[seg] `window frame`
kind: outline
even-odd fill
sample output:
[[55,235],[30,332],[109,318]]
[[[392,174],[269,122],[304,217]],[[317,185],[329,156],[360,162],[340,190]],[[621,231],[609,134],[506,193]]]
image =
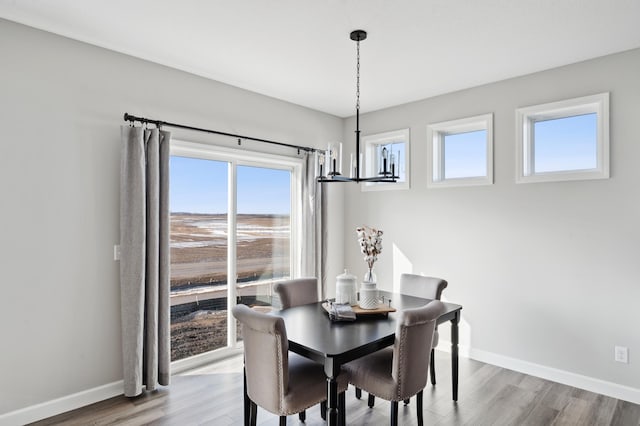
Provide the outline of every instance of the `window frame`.
[[404,159],[401,159],[405,172],[405,182],[398,181],[394,183],[384,182],[363,182],[361,185],[361,191],[402,190],[410,190],[410,128],[396,130],[362,136],[362,141],[364,149],[364,166],[361,175],[367,177],[376,176],[378,172],[372,169],[376,166],[375,156],[376,146],[396,143],[405,143],[405,152]]
[[[430,124],[427,127],[427,141],[428,153],[432,156],[427,163],[427,187],[431,188],[448,187],[493,185],[493,112],[480,115]],[[482,176],[451,178],[445,178],[445,162],[444,137],[451,134],[458,134],[482,130],[486,131],[485,143],[486,155],[485,159],[486,175]]]
[[[226,162],[230,163],[228,174],[229,189],[228,194],[228,258],[236,258],[237,232],[237,166],[265,167],[291,171],[290,185],[290,230],[291,234],[290,249],[290,269],[292,278],[299,276],[300,272],[302,245],[302,181],[303,159],[240,149],[235,149],[209,144],[184,141],[175,139],[171,141],[170,155]],[[236,340],[236,322],[231,311],[237,300],[236,262],[228,262],[227,269],[228,290],[227,297],[227,346],[171,362],[172,368],[181,371],[234,354],[242,347],[242,343]]]
[[[524,183],[604,179],[610,178],[609,137],[609,92],[520,108],[516,109],[516,183]],[[542,172],[535,173],[535,142],[534,125],[538,121],[567,118],[591,113],[595,113],[597,126],[596,133],[596,169],[565,170]]]

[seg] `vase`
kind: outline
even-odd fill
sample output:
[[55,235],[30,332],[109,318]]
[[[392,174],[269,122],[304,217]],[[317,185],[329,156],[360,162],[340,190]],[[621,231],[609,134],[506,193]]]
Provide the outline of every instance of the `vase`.
[[359,304],[360,308],[368,310],[375,309],[378,307],[378,291],[375,282],[362,282],[359,294]]
[[375,283],[377,282],[377,278],[375,273],[373,271],[373,266],[369,267],[366,273],[365,273],[363,282],[370,283]]

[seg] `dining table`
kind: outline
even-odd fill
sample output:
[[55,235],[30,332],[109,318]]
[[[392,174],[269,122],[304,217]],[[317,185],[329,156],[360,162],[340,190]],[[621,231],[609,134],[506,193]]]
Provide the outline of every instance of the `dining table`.
[[[327,423],[331,426],[336,426],[340,417],[338,404],[337,379],[343,364],[394,344],[398,316],[401,311],[426,305],[432,300],[380,290],[379,295],[385,306],[395,307],[395,312],[384,314],[374,314],[358,315],[355,321],[332,321],[322,302],[307,304],[280,310],[274,310],[272,314],[283,318],[287,332],[289,350],[293,352],[322,364],[327,378]],[[445,311],[436,321],[437,325],[450,321],[451,329],[452,398],[456,402],[458,398],[458,328],[462,306],[444,301]],[[248,425],[248,412],[245,405],[245,425]],[[245,388],[245,403],[247,397]]]

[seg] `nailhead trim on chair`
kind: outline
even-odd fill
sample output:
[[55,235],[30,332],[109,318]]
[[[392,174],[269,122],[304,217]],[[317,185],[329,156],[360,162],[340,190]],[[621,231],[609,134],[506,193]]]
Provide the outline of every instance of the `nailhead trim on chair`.
[[404,372],[404,367],[405,369],[404,362],[405,358],[402,356],[405,349],[405,345],[407,330],[407,328],[403,326],[402,329],[402,335],[400,338],[400,344],[398,350],[398,355],[400,358],[401,362],[399,366],[399,369],[397,381],[398,385],[397,390],[398,388],[397,396],[398,400],[402,400],[407,398],[401,398],[400,389],[401,391],[402,383],[401,376],[400,372]]
[[284,403],[283,399],[284,393],[283,387],[284,373],[282,366],[283,365],[283,361],[281,357],[283,352],[282,343],[282,336],[278,333],[275,334],[277,340],[278,358],[278,372],[279,378],[278,382],[279,402],[279,411],[283,412],[283,408]]

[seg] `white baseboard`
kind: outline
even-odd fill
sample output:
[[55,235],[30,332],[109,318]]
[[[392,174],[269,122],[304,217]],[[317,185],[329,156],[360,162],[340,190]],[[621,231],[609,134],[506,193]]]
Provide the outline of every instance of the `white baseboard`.
[[123,381],[122,380],[107,384],[66,396],[35,405],[27,407],[0,415],[0,426],[17,426],[22,425],[40,420],[82,407],[123,394]]
[[[468,356],[469,358],[489,364],[512,370],[566,385],[637,404],[640,404],[640,389],[634,388],[595,378],[574,373],[497,354],[477,349],[460,347],[460,353]],[[450,348],[450,345],[443,344],[442,348]]]

